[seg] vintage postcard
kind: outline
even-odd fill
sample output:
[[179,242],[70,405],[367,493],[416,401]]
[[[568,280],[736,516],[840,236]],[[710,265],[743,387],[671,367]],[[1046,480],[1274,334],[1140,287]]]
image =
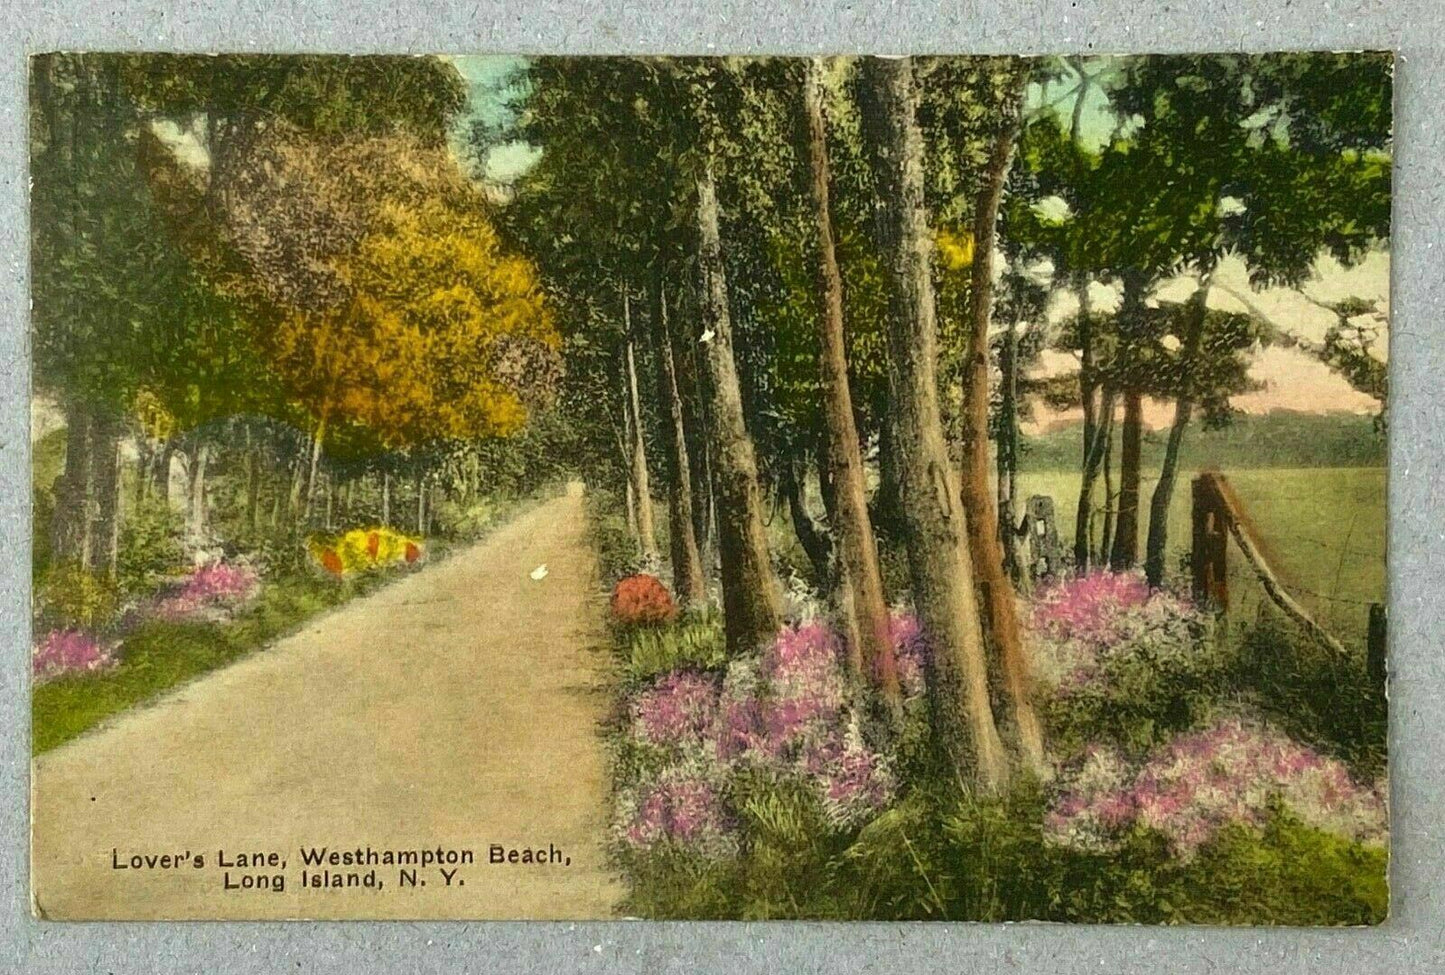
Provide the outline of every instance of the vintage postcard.
[[1271,55],[642,58],[54,53],[30,60],[33,401],[32,903],[42,919],[817,919],[1368,926],[1388,915],[1385,527],[1393,58],[1385,53]]

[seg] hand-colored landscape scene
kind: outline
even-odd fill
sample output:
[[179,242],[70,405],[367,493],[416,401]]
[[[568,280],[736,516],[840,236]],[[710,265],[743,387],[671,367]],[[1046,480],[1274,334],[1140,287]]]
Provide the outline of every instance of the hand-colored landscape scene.
[[1367,925],[1387,916],[1386,465],[1392,57],[1382,53],[1266,55],[659,58],[52,54],[31,59],[33,364],[33,907],[42,918],[682,918]]

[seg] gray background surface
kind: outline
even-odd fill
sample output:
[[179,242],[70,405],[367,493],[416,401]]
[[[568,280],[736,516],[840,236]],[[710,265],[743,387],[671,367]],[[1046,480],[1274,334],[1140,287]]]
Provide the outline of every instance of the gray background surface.
[[[346,3],[339,0],[154,2],[24,1],[0,4],[0,421],[0,789],[0,972],[241,972],[742,971],[1138,972],[1425,973],[1445,970],[1439,837],[1445,829],[1445,695],[1440,694],[1445,630],[1445,530],[1441,530],[1445,424],[1436,395],[1445,376],[1445,341],[1436,335],[1445,306],[1434,276],[1445,217],[1445,66],[1441,60],[1445,7],[1434,0],[1106,0],[757,2],[716,0],[485,0]],[[1390,458],[1391,750],[1393,822],[1392,918],[1379,929],[1331,931],[947,924],[655,923],[40,924],[29,917],[27,898],[29,508],[25,56],[30,51],[95,49],[497,53],[942,52],[974,53],[1123,52],[1377,48],[1398,51]]]

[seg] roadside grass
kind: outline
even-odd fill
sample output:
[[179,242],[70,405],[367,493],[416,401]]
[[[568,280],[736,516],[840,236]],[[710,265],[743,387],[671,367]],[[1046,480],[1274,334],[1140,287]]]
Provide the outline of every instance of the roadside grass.
[[32,751],[38,755],[78,736],[112,716],[151,699],[165,691],[236,660],[278,638],[315,615],[375,588],[384,580],[380,575],[351,580],[333,580],[318,574],[267,580],[255,602],[228,623],[146,621],[125,637],[120,663],[111,671],[65,677],[34,685],[32,700]]
[[[117,666],[102,672],[63,677],[32,685],[32,754],[39,755],[83,734],[113,716],[148,702],[185,683],[269,646],[320,614],[375,591],[420,569],[367,572],[339,579],[317,570],[267,576],[256,599],[225,622],[173,622],[148,618],[125,634]],[[524,498],[497,500],[492,518],[484,528],[461,538],[436,537],[428,541],[427,565],[480,540],[557,492],[549,488]]]

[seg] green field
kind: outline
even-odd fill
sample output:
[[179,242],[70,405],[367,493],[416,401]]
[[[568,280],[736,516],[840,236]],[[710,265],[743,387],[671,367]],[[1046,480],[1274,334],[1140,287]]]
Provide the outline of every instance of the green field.
[[[1369,603],[1386,601],[1386,472],[1383,468],[1232,469],[1226,475],[1244,502],[1263,536],[1267,556],[1292,593],[1315,614],[1320,623],[1347,642],[1363,645]],[[1058,509],[1058,534],[1071,552],[1079,483],[1078,471],[1024,471],[1020,476],[1021,499],[1037,493],[1052,496]],[[1193,471],[1179,478],[1170,512],[1169,566],[1176,573],[1190,546],[1190,483]],[[1231,618],[1250,619],[1257,611],[1263,593],[1236,549],[1230,548]],[[1147,529],[1148,504],[1156,478],[1146,475],[1141,487],[1140,557]]]

